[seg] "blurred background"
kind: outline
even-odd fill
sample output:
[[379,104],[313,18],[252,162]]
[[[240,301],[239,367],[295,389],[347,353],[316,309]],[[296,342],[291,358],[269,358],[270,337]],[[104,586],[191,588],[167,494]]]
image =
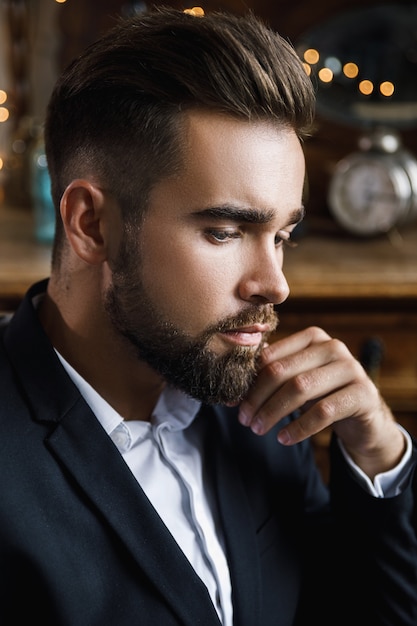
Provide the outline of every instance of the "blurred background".
[[[329,210],[329,188],[336,164],[344,157],[356,151],[362,137],[376,128],[395,132],[402,147],[414,156],[417,152],[417,0],[386,2],[370,0],[208,0],[201,4],[205,12],[226,9],[238,14],[252,10],[293,43],[311,74],[318,92],[318,111],[314,134],[306,145],[308,176],[307,200],[310,218],[307,227],[340,231],[340,225]],[[46,104],[57,74],[89,43],[114,24],[118,16],[141,12],[148,6],[166,4],[180,8],[188,8],[194,5],[176,1],[148,3],[130,0],[0,0],[0,195],[10,204],[27,204],[33,201],[28,160],[35,145],[39,146],[39,137]]]

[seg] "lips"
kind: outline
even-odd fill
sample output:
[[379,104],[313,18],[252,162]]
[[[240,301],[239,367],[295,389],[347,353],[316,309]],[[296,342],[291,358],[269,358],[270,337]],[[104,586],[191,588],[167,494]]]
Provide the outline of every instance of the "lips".
[[228,341],[236,345],[247,346],[251,347],[253,346],[257,347],[259,345],[263,338],[264,333],[270,332],[271,328],[269,324],[256,324],[249,326],[222,332],[221,335]]

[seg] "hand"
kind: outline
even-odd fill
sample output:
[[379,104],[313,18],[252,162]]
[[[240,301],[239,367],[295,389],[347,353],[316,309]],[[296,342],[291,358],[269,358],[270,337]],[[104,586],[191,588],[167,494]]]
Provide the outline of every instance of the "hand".
[[300,417],[279,431],[278,440],[284,445],[295,444],[315,434],[331,425],[356,464],[372,479],[378,473],[389,470],[398,463],[405,450],[405,440],[395,421],[391,412],[381,397],[378,390],[361,365],[341,341],[332,338],[320,328],[311,327],[264,347],[260,362],[260,370],[253,386],[241,404],[239,412],[239,420],[258,434],[264,434],[284,417],[296,410],[300,410]]

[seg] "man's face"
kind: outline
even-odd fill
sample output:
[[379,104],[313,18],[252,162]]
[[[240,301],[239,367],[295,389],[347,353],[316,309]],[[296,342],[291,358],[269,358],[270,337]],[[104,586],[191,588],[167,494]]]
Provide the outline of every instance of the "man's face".
[[256,374],[257,358],[268,335],[279,323],[273,307],[287,299],[289,289],[282,271],[284,242],[302,216],[302,192],[304,177],[304,158],[296,133],[261,122],[247,122],[213,113],[194,112],[187,114],[184,166],[180,174],[162,181],[154,187],[140,234],[117,261],[112,284],[107,293],[106,306],[113,324],[136,348],[138,356],[158,372],[168,382],[192,396],[209,403],[235,403],[245,395]]

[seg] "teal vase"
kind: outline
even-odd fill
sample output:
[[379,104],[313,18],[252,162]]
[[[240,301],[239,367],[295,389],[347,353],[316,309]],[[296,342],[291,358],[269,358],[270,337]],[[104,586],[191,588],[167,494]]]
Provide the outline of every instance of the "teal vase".
[[34,216],[34,222],[35,236],[36,240],[42,243],[51,243],[54,237],[55,231],[55,211],[52,199],[50,185],[50,181],[43,141],[39,138],[35,145],[31,157],[31,187]]

